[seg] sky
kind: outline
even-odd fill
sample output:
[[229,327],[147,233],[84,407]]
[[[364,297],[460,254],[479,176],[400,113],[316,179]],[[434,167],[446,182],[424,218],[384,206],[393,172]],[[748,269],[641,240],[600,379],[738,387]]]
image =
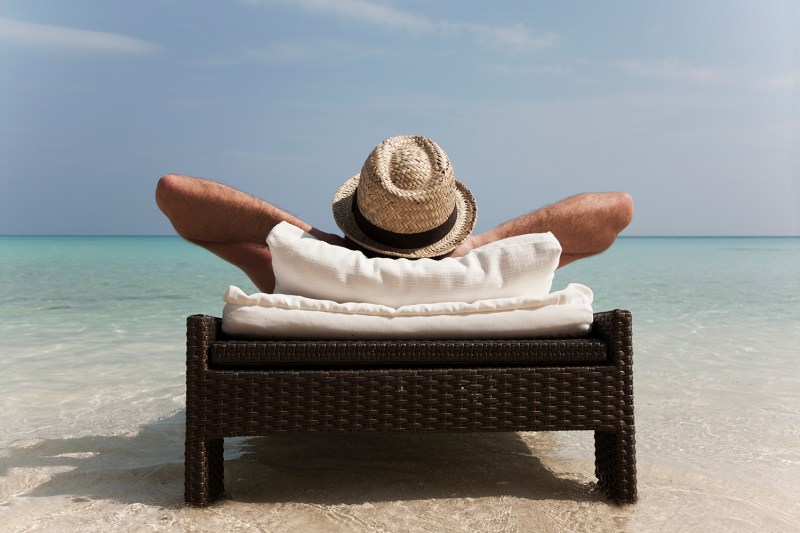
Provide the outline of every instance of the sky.
[[623,235],[800,235],[800,3],[790,1],[518,2],[387,0],[0,0],[0,234],[169,235],[174,231],[155,206],[153,195],[158,176],[171,172],[214,179],[259,196],[321,228],[332,232],[331,199],[338,186],[358,172],[375,144],[393,135],[423,135],[434,139],[449,156],[457,177],[476,195],[479,212],[476,230],[483,231],[515,216],[579,192],[621,190],[634,196],[636,217]]

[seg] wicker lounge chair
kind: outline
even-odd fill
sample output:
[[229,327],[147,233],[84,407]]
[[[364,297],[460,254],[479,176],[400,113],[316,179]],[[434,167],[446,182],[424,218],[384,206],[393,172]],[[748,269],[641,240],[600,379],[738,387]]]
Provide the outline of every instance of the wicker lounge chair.
[[223,441],[224,437],[371,432],[453,432],[593,430],[595,434],[595,472],[600,485],[617,503],[631,503],[637,499],[632,378],[631,313],[618,310],[595,314],[591,333],[582,339],[535,339],[504,341],[317,341],[245,340],[226,337],[220,329],[221,319],[202,315],[188,317],[185,476],[185,502],[204,507],[223,494]]

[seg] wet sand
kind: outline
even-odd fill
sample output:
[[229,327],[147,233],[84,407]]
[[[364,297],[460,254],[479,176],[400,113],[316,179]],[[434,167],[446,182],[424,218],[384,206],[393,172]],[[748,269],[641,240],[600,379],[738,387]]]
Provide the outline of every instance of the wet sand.
[[0,521],[3,531],[405,531],[763,531],[793,531],[800,523],[799,504],[776,493],[767,496],[768,487],[716,478],[675,465],[672,469],[649,461],[645,446],[639,456],[639,503],[621,507],[609,501],[596,487],[593,471],[592,432],[544,433],[274,437],[226,440],[226,498],[206,509],[183,506],[182,412],[173,417],[149,424],[136,434],[41,441],[4,450],[0,458]]

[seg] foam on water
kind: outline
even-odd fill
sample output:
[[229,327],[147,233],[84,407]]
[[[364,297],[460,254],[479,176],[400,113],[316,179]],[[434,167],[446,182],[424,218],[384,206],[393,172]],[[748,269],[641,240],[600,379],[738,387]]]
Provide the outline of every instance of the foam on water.
[[622,509],[609,505],[593,488],[593,443],[590,432],[548,434],[270,439],[231,439],[226,442],[226,484],[235,498],[206,512],[181,507],[182,493],[185,316],[196,313],[220,314],[222,293],[229,283],[254,290],[240,272],[202,251],[173,238],[0,238],[0,349],[4,362],[0,403],[0,519],[10,530],[87,530],[194,529],[441,530],[525,530],[533,522],[545,530],[790,530],[800,525],[800,239],[622,239],[606,254],[559,270],[554,287],[574,281],[593,287],[596,309],[627,308],[634,314],[635,387],[640,504]]

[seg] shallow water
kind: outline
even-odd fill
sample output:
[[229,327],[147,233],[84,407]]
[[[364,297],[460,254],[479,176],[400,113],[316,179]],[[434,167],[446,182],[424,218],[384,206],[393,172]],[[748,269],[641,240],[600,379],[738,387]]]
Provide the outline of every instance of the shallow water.
[[481,435],[436,435],[231,439],[226,442],[226,485],[233,498],[204,511],[182,507],[185,316],[195,313],[220,314],[222,293],[229,283],[254,291],[242,274],[203,251],[173,238],[0,238],[0,353],[5,361],[0,392],[0,521],[8,531],[194,530],[465,531],[547,531],[788,531],[800,529],[800,252],[800,238],[622,239],[606,254],[559,270],[554,286],[560,288],[574,280],[595,290],[595,309],[626,308],[633,311],[639,504],[622,508],[609,503],[594,489],[592,433]]

